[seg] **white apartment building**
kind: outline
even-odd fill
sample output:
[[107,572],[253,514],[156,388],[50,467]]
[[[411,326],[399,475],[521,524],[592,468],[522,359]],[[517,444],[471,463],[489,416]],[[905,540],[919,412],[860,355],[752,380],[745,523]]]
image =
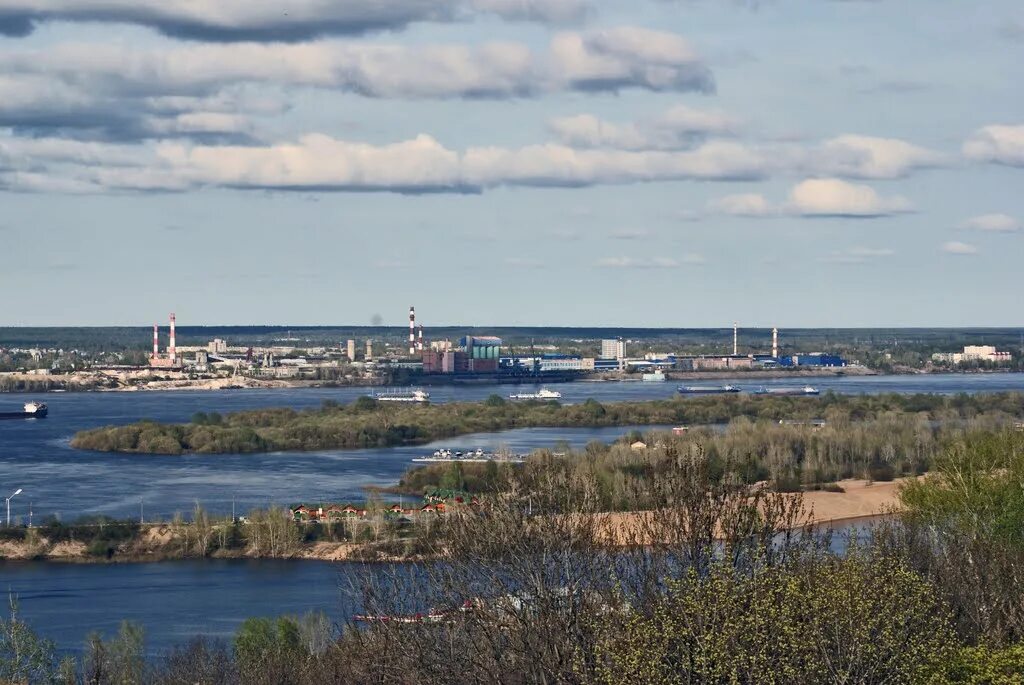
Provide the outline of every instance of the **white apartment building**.
[[626,357],[625,350],[625,342],[621,339],[603,339],[601,342],[601,352],[600,357],[604,359],[623,359]]
[[968,362],[978,362],[1009,363],[1011,360],[1011,353],[997,351],[994,346],[980,345],[972,345],[970,346],[965,346],[962,353],[936,353],[931,356],[934,361],[956,364]]

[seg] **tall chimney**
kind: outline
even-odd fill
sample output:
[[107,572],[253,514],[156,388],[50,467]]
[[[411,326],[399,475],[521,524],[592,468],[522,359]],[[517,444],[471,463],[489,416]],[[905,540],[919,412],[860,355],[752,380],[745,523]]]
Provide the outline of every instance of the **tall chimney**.
[[424,348],[424,344],[423,327],[424,326],[420,325],[418,330],[418,334],[417,349],[421,352]]
[[772,329],[772,357],[776,359],[778,358],[778,331],[777,327]]
[[415,354],[416,350],[415,321],[415,312],[414,307],[411,306],[409,312],[409,355],[411,356]]
[[157,359],[159,356],[159,346],[158,329],[158,325],[154,323],[153,330],[153,346],[152,359]]
[[176,361],[176,347],[175,326],[176,320],[173,311],[170,315],[170,329],[169,346],[168,350],[169,358],[172,364]]
[[738,322],[734,322],[734,339],[733,352],[733,356],[738,356]]

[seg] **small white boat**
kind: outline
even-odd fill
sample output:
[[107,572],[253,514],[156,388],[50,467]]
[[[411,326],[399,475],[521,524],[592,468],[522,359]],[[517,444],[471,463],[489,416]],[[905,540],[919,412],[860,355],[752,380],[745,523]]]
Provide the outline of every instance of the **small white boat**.
[[545,400],[560,399],[562,396],[560,392],[550,390],[545,388],[541,388],[536,393],[523,393],[511,394],[509,397],[514,400]]

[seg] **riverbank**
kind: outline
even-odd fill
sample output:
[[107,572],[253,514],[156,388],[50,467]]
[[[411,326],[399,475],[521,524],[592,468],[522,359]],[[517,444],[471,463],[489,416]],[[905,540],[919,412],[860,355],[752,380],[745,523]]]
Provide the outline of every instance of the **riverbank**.
[[396,543],[319,541],[298,543],[281,550],[268,550],[249,545],[232,548],[219,548],[209,553],[198,553],[189,547],[194,544],[195,528],[190,524],[169,524],[157,523],[143,526],[135,538],[108,547],[100,554],[96,548],[85,542],[73,540],[51,542],[37,533],[41,529],[32,529],[23,541],[0,540],[0,562],[37,561],[84,564],[150,563],[183,560],[218,559],[263,559],[329,561],[407,561],[415,555],[394,554]]
[[842,410],[861,420],[889,411],[928,413],[931,418],[974,415],[994,408],[1004,412],[1009,405],[1013,417],[1023,417],[1019,393],[978,395],[963,399],[932,395],[845,395],[799,396],[728,393],[724,394],[630,402],[601,403],[590,398],[579,404],[564,405],[554,401],[511,402],[495,395],[482,402],[453,402],[444,404],[390,403],[363,397],[347,405],[327,401],[318,409],[267,408],[223,415],[198,412],[189,423],[161,423],[150,421],[78,431],[70,441],[73,448],[92,451],[167,455],[198,454],[238,454],[349,449],[418,445],[468,434],[524,428],[555,428],[723,424],[742,416],[753,421],[817,421],[833,410]]
[[[385,379],[377,377],[357,377],[334,380],[323,380],[292,378],[262,378],[247,376],[199,375],[178,371],[142,369],[103,369],[79,371],[58,375],[8,372],[0,373],[0,392],[16,392],[33,393],[59,391],[82,392],[136,392],[176,390],[213,391],[229,389],[281,389],[331,387],[348,387],[369,388],[378,387],[385,383]],[[665,378],[673,381],[710,379],[739,375],[745,379],[805,378],[846,376],[869,376],[881,374],[865,367],[852,366],[839,368],[755,370],[743,371],[732,370],[691,372],[685,371],[669,371]],[[640,375],[612,372],[578,377],[568,382],[640,382]],[[414,384],[431,385],[457,385],[457,377],[430,376],[410,380]],[[533,383],[533,379],[519,379],[523,383]]]
[[189,390],[196,391],[213,391],[233,389],[283,389],[329,387],[372,387],[381,385],[380,379],[333,380],[327,381],[308,379],[262,378],[243,376],[199,375],[178,371],[163,370],[155,371],[149,369],[127,370],[103,370],[81,371],[64,374],[0,373],[0,393],[89,392],[132,392]]
[[[116,546],[111,554],[95,554],[84,542],[64,541],[53,544],[42,538],[18,542],[0,541],[0,562],[35,561],[94,564],[159,562],[192,559],[268,559],[302,561],[355,562],[405,562],[421,558],[414,550],[411,540],[395,542],[348,542],[318,541],[299,543],[293,548],[278,552],[268,552],[251,546],[237,549],[219,549],[207,555],[182,552],[187,545],[185,527],[165,524],[152,524],[144,528],[136,539]],[[844,492],[812,491],[802,493],[808,514],[807,524],[832,525],[893,514],[900,509],[899,489],[908,479],[899,479],[889,482],[874,482],[856,479],[837,482]],[[615,512],[600,515],[613,540],[619,543],[632,539],[631,533],[649,512]],[[407,549],[406,554],[396,552],[396,547],[405,544]]]

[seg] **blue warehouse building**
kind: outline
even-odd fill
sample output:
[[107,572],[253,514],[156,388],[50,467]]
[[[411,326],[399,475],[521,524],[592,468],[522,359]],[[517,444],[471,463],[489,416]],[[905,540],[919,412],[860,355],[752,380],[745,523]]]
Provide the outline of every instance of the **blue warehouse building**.
[[803,354],[779,357],[778,362],[780,366],[787,367],[805,366],[812,367],[843,367],[847,366],[847,361],[836,355],[832,355],[816,353],[817,354]]

